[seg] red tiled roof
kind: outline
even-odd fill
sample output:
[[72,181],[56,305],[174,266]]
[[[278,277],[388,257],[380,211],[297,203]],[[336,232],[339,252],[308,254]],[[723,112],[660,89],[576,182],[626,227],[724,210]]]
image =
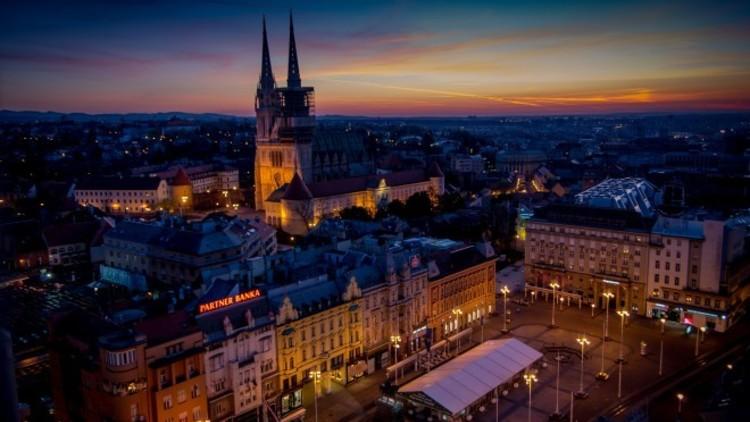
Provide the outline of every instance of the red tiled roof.
[[172,181],[171,185],[174,186],[184,186],[191,185],[191,182],[189,177],[184,169],[185,168],[180,167],[177,171],[177,172]]
[[428,176],[431,177],[444,177],[444,174],[436,161],[433,161],[427,171]]
[[387,186],[397,186],[427,181],[428,179],[424,170],[419,169],[417,170],[408,170],[395,172],[379,175],[371,175],[347,178],[327,181],[314,183],[310,185],[310,190],[314,197],[322,197],[331,196],[365,190],[369,188],[377,187],[381,179],[385,179]]

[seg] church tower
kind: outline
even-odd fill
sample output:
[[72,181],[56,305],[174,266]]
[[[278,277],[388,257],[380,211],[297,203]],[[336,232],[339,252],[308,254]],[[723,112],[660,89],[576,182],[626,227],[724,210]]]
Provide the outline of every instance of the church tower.
[[276,87],[271,65],[265,22],[263,20],[263,51],[260,80],[257,88],[255,108],[256,114],[255,200],[255,209],[265,209],[264,201],[275,191],[291,181],[295,174],[299,173],[303,180],[309,184],[313,179],[312,170],[312,142],[315,128],[314,105],[314,88],[302,86],[292,17],[290,13],[289,30],[289,45],[287,87],[282,88]]

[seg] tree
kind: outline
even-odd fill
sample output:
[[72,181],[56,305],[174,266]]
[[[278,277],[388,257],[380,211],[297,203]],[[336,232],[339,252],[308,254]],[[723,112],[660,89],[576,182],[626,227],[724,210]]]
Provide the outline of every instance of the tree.
[[438,200],[438,207],[440,212],[443,213],[453,212],[458,210],[464,208],[465,204],[464,198],[458,193],[454,192],[455,193],[446,193],[440,196]]
[[432,212],[432,204],[428,192],[417,192],[408,198],[405,207],[406,214],[407,218],[414,218],[429,217]]
[[353,220],[368,221],[372,220],[372,216],[369,210],[365,208],[357,206],[350,206],[352,207],[345,208],[340,211],[339,215],[342,219]]
[[393,200],[387,205],[386,210],[389,215],[395,216],[401,218],[406,218],[406,206],[402,201],[398,200]]

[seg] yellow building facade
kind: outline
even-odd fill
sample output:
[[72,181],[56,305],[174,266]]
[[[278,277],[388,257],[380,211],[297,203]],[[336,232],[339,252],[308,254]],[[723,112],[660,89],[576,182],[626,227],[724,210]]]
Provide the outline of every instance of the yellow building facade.
[[[311,394],[315,388],[320,394],[335,382],[345,384],[363,375],[366,370],[366,363],[364,359],[361,297],[362,293],[354,280],[344,288],[329,280],[311,280],[271,290],[269,296],[276,309],[276,327],[278,374],[281,391],[280,413],[282,417],[292,419],[302,406],[303,394]],[[309,385],[303,391],[303,386],[317,378],[317,386]]]

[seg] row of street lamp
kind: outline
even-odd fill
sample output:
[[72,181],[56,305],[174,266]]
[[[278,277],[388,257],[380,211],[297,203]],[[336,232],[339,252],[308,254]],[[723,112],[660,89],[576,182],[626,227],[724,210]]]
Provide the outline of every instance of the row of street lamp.
[[[612,292],[608,291],[603,293],[605,312],[602,331],[602,345],[601,368],[596,378],[602,381],[608,380],[609,375],[605,370],[605,357],[604,349],[606,342],[609,338],[609,302],[615,296]],[[622,365],[624,361],[624,351],[623,353],[625,319],[630,317],[630,313],[624,309],[616,311],[621,320],[620,339],[618,357],[616,361],[619,365],[618,372],[618,390],[617,397],[621,399],[622,391]],[[581,367],[579,391],[575,393],[575,397],[582,398],[588,397],[583,387],[584,361],[585,347],[592,343],[584,334],[576,339],[577,343],[581,346]],[[661,331],[658,373],[660,377],[663,373],[663,338],[666,319],[660,317]],[[557,304],[556,291],[561,287],[559,283],[554,282],[550,284],[553,295],[552,302],[551,327],[556,327],[555,310]],[[705,339],[706,326],[701,326],[696,333],[695,356],[700,354],[700,345]],[[557,377],[556,384],[557,388],[556,405],[554,416],[559,417],[559,352],[557,359]],[[685,397],[682,393],[677,395],[678,401],[678,412],[681,411],[682,402]],[[591,313],[593,318],[596,305],[591,303]],[[531,414],[531,398],[529,398],[529,418]]]
[[[596,378],[603,381],[609,379],[609,374],[605,372],[604,361],[604,348],[609,337],[609,301],[615,296],[612,292],[608,291],[602,294],[605,304],[605,317],[603,321],[602,338],[601,368]],[[621,399],[622,387],[622,365],[624,361],[624,354],[623,350],[625,318],[631,317],[627,310],[621,309],[616,312],[621,319],[619,352],[617,361],[619,365],[618,376],[618,392],[617,397]],[[579,400],[588,396],[584,389],[583,381],[584,375],[584,362],[585,348],[592,343],[585,334],[575,339],[581,349],[580,356],[581,362],[580,371],[579,390],[574,394]],[[503,334],[508,332],[508,318],[507,303],[510,290],[507,285],[503,285],[500,290],[503,295]],[[534,373],[528,373],[524,375],[525,382],[529,388],[528,411],[528,420],[531,421],[532,387],[539,380]],[[557,290],[561,287],[559,283],[553,281],[550,285],[553,292],[551,327],[556,327],[555,310],[557,303]],[[559,352],[557,356],[556,393],[556,403],[554,416],[559,417],[559,382],[560,374],[559,370],[561,358]],[[663,374],[663,338],[666,319],[661,317],[661,334],[659,358],[659,376]],[[312,375],[315,386],[315,420],[318,421],[317,400],[317,385],[321,377],[321,371],[312,371]],[[400,347],[401,337],[397,335],[392,335],[390,340],[395,352],[395,362],[398,362],[398,351]],[[695,356],[699,355],[699,345],[704,339],[700,336],[705,334],[706,326],[700,328],[696,336]],[[682,393],[677,395],[678,401],[678,411],[681,411],[682,403],[685,397]],[[463,312],[459,309],[451,311],[458,320]],[[591,303],[592,317],[594,317],[595,304]],[[396,371],[396,383],[398,383],[398,371]],[[536,292],[532,291],[532,298]]]

